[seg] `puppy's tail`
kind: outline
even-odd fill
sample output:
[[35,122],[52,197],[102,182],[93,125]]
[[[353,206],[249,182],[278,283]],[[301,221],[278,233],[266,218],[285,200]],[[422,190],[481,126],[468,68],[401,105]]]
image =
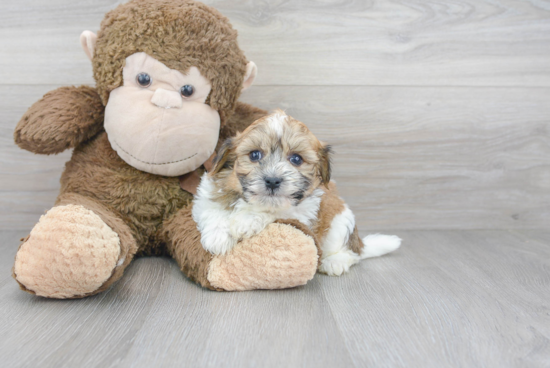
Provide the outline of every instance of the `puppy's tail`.
[[399,248],[401,244],[402,239],[397,236],[391,235],[376,234],[372,234],[367,236],[362,239],[364,246],[360,256],[362,259],[381,256],[385,254],[389,253]]

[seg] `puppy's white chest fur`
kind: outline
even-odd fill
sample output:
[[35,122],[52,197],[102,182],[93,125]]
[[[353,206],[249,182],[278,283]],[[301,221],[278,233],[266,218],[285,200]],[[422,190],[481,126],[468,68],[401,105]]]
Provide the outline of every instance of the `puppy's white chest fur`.
[[233,248],[238,241],[255,235],[262,231],[266,226],[278,219],[296,219],[310,228],[317,219],[323,193],[322,189],[317,189],[309,196],[296,205],[283,208],[250,204],[241,198],[232,205],[230,209],[226,209],[223,205],[213,200],[216,188],[211,178],[205,174],[202,179],[195,198],[192,213],[194,219],[201,234],[201,242],[204,248],[214,254],[224,254]]

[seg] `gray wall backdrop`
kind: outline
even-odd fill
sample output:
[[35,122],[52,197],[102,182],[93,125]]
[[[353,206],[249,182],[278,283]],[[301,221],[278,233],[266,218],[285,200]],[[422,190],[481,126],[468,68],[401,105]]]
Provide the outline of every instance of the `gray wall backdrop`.
[[[548,228],[550,217],[550,2],[537,0],[521,1],[506,0],[366,1],[237,1],[205,0],[229,17],[240,36],[240,44],[249,59],[257,63],[260,72],[256,83],[241,99],[266,109],[281,107],[307,124],[318,136],[335,147],[334,176],[342,194],[356,214],[361,231],[399,229],[475,229]],[[86,29],[96,31],[104,14],[122,1],[104,0],[31,0],[1,1],[0,21],[0,229],[29,229],[52,206],[59,188],[59,177],[70,152],[55,156],[37,156],[16,147],[12,138],[14,126],[28,107],[48,91],[63,85],[94,84],[90,65],[79,44],[79,34]]]

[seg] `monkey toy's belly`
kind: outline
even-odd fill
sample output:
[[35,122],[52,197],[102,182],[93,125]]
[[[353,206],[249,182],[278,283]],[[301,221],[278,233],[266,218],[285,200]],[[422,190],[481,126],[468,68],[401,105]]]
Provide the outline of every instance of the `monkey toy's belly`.
[[75,193],[95,200],[101,203],[127,223],[131,229],[139,247],[138,254],[164,254],[164,248],[158,236],[162,223],[182,208],[190,204],[194,196],[180,188],[178,177],[166,177],[147,173],[136,169],[125,163],[112,148],[105,132],[100,132],[97,136],[75,148],[71,160],[66,163],[65,170],[61,178],[61,186],[60,195],[67,193]]

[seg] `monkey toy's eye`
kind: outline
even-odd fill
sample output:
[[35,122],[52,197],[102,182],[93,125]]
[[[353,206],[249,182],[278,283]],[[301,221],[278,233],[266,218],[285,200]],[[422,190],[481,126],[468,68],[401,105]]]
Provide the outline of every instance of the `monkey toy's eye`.
[[299,166],[303,163],[303,159],[300,155],[296,154],[293,154],[289,157],[289,161],[295,166]]
[[194,92],[194,87],[191,85],[186,85],[182,87],[181,88],[181,92],[182,96],[186,97],[190,97]]
[[257,150],[256,150],[249,153],[249,157],[251,161],[256,162],[261,160],[263,156],[261,151]]
[[152,81],[152,78],[146,73],[141,73],[136,76],[136,80],[139,85],[143,87],[147,87],[151,85]]

